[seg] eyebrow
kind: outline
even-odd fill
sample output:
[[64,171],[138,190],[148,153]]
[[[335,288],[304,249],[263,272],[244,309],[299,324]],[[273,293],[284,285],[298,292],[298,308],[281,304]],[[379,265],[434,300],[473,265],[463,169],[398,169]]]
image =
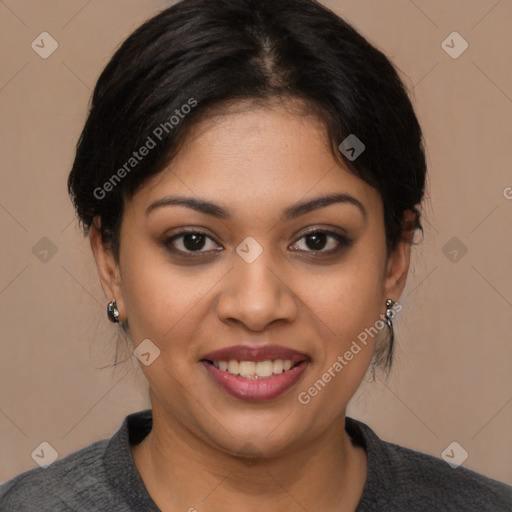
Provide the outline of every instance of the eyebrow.
[[[334,193],[317,197],[312,199],[299,202],[285,209],[281,217],[281,221],[291,220],[312,211],[338,203],[352,204],[358,208],[366,223],[367,217],[367,212],[363,204],[357,198],[345,193]],[[188,197],[180,196],[166,196],[150,204],[145,211],[146,216],[156,209],[174,205],[184,206],[195,210],[201,213],[221,219],[228,220],[232,218],[231,215],[227,209],[217,204],[210,201]]]

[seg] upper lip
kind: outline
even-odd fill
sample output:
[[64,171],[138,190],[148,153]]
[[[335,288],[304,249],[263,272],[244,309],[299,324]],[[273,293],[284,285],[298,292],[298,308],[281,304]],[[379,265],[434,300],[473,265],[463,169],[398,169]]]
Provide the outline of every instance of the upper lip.
[[309,357],[305,354],[296,350],[279,345],[237,345],[219,349],[204,355],[201,360],[216,361],[227,361],[231,360],[261,362],[260,361],[281,359],[284,360],[290,360],[294,363],[298,363],[305,360],[309,360]]

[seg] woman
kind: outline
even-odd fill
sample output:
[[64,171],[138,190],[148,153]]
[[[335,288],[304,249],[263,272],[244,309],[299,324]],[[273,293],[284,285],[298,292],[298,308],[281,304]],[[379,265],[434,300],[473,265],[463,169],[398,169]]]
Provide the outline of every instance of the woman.
[[393,322],[406,281],[414,233],[419,229],[426,170],[421,130],[402,82],[387,58],[340,18],[313,0],[186,0],[148,21],[126,40],[99,78],[68,182],[70,194],[91,245],[107,302],[108,318],[123,329],[149,383],[151,409],[129,415],[113,438],[97,442],[49,465],[20,474],[2,487],[2,510],[227,511],[231,510],[352,511],[511,510],[511,488],[461,467],[454,470],[442,460],[382,441],[367,425],[346,416],[346,407],[367,372],[379,366],[389,372],[393,354]]

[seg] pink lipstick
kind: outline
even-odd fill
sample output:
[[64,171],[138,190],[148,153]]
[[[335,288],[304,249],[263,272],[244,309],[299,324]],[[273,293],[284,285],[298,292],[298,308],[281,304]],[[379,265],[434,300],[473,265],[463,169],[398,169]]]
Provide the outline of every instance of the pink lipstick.
[[220,386],[224,391],[237,398],[249,401],[266,401],[274,399],[283,394],[296,384],[309,365],[310,359],[306,354],[280,345],[261,345],[257,346],[237,345],[217,350],[204,355],[200,361],[214,382]]

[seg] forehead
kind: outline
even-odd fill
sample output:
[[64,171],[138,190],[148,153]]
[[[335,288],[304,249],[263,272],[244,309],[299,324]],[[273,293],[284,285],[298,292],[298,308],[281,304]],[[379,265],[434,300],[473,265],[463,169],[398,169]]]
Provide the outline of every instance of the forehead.
[[134,205],[140,209],[166,195],[184,195],[219,201],[228,206],[230,211],[256,216],[261,215],[269,209],[269,205],[285,206],[306,198],[325,194],[344,193],[354,196],[364,203],[370,211],[380,207],[380,196],[378,191],[356,176],[339,162],[331,152],[327,133],[323,124],[317,117],[286,105],[274,105],[270,107],[256,107],[252,105],[240,104],[229,110],[206,117],[191,130],[180,150],[166,169],[146,183],[134,197]]

